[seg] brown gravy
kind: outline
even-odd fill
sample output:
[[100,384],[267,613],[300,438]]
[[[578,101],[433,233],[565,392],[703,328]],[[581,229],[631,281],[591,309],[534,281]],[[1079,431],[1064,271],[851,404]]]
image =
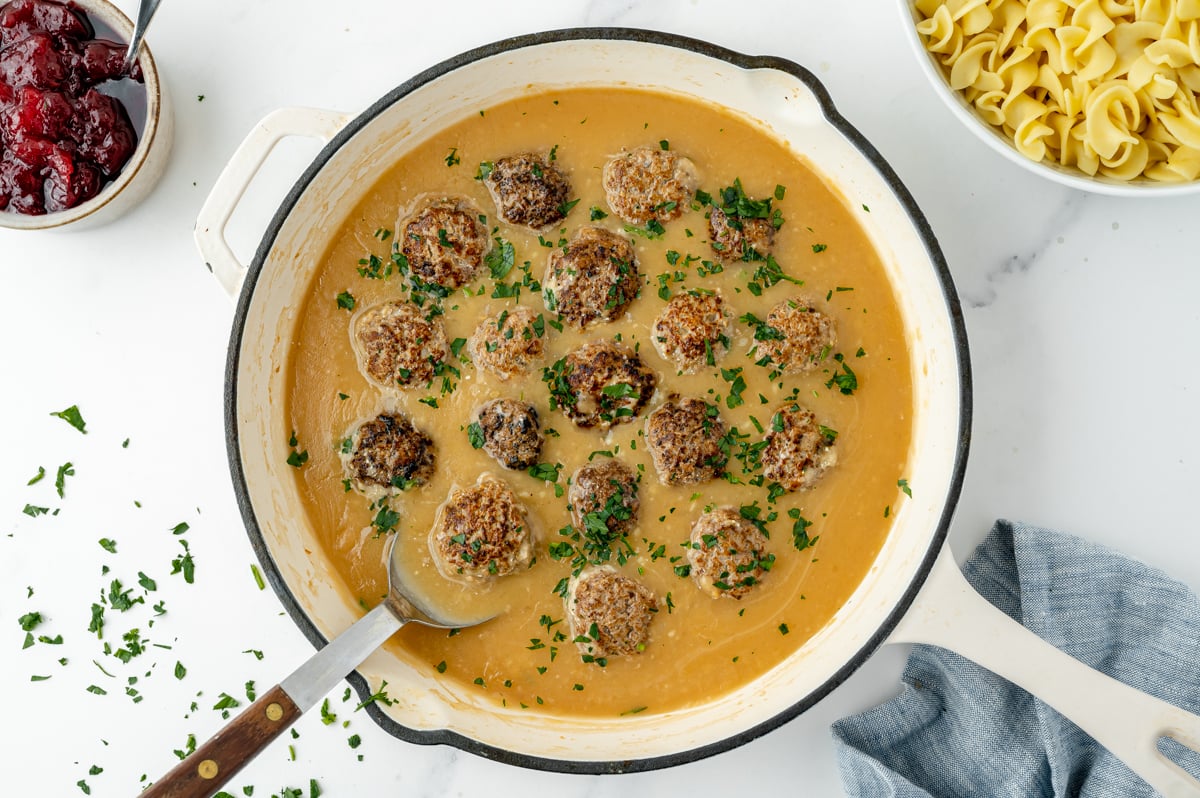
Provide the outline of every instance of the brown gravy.
[[[423,143],[388,170],[346,220],[316,272],[292,347],[285,412],[310,460],[295,471],[308,515],[338,573],[365,608],[376,604],[386,589],[385,536],[372,523],[379,510],[359,493],[345,491],[339,449],[353,423],[387,409],[401,410],[436,441],[438,466],[430,483],[389,500],[404,557],[430,591],[451,602],[486,601],[503,611],[492,623],[456,634],[410,626],[392,640],[408,658],[504,705],[544,713],[605,715],[667,711],[727,692],[763,674],[821,629],[860,583],[890,528],[889,512],[900,499],[912,428],[911,365],[897,304],[877,255],[855,217],[868,210],[851,206],[781,142],[762,128],[723,109],[679,97],[628,89],[580,89],[529,96],[474,114]],[[448,394],[436,379],[428,389],[384,392],[367,381],[357,368],[349,331],[353,313],[338,305],[338,294],[352,293],[357,310],[407,295],[404,278],[371,279],[358,273],[372,255],[388,263],[396,217],[421,194],[431,192],[468,196],[496,227],[494,205],[476,176],[478,163],[518,152],[551,150],[570,178],[577,203],[559,229],[543,235],[550,247],[588,221],[592,206],[609,212],[600,182],[600,167],[615,152],[661,141],[696,162],[702,188],[712,194],[739,179],[750,197],[771,198],[786,219],[774,242],[775,258],[803,287],[781,282],[755,296],[747,287],[754,265],[739,263],[701,278],[702,260],[713,261],[703,210],[690,209],[658,239],[633,236],[645,285],[623,319],[584,331],[546,329],[546,366],[589,339],[618,336],[659,373],[659,388],[646,414],[673,390],[718,404],[728,426],[758,442],[776,409],[792,394],[837,432],[838,463],[814,489],[769,501],[766,488],[717,480],[694,486],[660,485],[642,438],[643,418],[602,431],[578,429],[550,404],[540,372],[504,381],[452,357],[461,374]],[[567,633],[562,598],[552,591],[571,566],[550,556],[547,549],[570,519],[565,492],[569,476],[595,452],[609,452],[642,474],[640,523],[629,539],[636,553],[620,570],[652,588],[662,603],[643,654],[609,658],[605,667],[584,663]],[[753,330],[737,321],[729,353],[714,367],[683,377],[654,350],[647,329],[666,303],[658,296],[660,274],[673,292],[692,287],[720,290],[735,312],[764,318],[772,305],[790,296],[807,296],[838,324],[838,347],[859,380],[852,396],[826,386],[834,368],[775,379],[749,355]],[[453,486],[471,485],[485,471],[505,481],[529,509],[536,535],[534,566],[483,587],[444,580],[432,563],[426,540],[436,511]],[[709,505],[750,505],[779,513],[768,526],[775,566],[743,600],[710,597],[678,573],[692,521]],[[475,407],[498,395],[522,398],[535,404],[549,435],[540,460],[562,466],[557,484],[505,469],[469,443],[465,428]],[[485,268],[474,282],[445,299],[443,320],[449,340],[469,337],[480,319],[518,302],[553,320],[539,293],[522,287],[519,298],[493,298],[495,283]],[[520,282],[525,261],[533,279],[542,280],[549,249],[528,231],[500,224],[496,234],[514,245],[517,265],[502,282]],[[792,507],[812,522],[816,546],[798,552],[792,543]],[[741,368],[743,404],[728,407],[731,383],[720,370]],[[597,223],[619,231],[624,224],[612,213]],[[730,460],[729,471],[745,481],[740,462]]]

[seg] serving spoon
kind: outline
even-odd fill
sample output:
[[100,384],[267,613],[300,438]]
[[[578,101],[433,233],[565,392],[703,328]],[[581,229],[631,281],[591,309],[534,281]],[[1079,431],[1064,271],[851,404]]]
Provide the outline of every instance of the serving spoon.
[[122,74],[129,74],[137,58],[141,42],[152,19],[160,4],[161,0],[141,0],[133,32],[125,56],[122,69]]
[[175,767],[141,794],[141,798],[206,798],[214,793],[280,734],[291,726],[303,712],[312,708],[394,633],[409,622],[442,629],[458,629],[478,625],[492,618],[495,614],[458,616],[421,598],[419,592],[408,582],[393,538],[388,557],[388,593],[382,602],[319,650],[306,662],[244,710]]

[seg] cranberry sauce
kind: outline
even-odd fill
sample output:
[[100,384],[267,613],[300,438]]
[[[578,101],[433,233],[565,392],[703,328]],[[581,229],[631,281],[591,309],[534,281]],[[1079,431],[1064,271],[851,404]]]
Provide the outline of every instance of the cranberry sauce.
[[94,26],[81,10],[49,0],[13,0],[0,7],[0,210],[35,215],[69,209],[97,195],[103,186],[117,176],[137,146],[137,134],[125,105],[110,92],[111,81],[143,80],[137,64],[128,76],[121,74],[125,45],[96,37]]

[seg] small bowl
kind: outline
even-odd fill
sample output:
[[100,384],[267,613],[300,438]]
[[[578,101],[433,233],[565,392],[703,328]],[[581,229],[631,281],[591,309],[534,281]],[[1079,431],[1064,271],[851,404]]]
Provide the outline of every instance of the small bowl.
[[915,26],[922,18],[911,0],[899,0],[901,23],[907,38],[917,57],[917,62],[937,95],[960,121],[986,145],[1023,169],[1065,186],[1092,193],[1125,197],[1166,197],[1200,193],[1200,179],[1186,182],[1172,183],[1143,179],[1121,181],[1099,175],[1092,176],[1072,167],[1062,166],[1048,159],[1037,163],[1023,155],[1002,132],[982,118],[960,92],[951,88],[934,53],[927,50]]
[[[76,230],[98,226],[111,222],[138,204],[147,196],[164,172],[174,136],[173,115],[165,84],[161,81],[153,56],[143,40],[138,56],[143,74],[146,103],[145,120],[138,132],[138,143],[132,155],[115,180],[105,185],[96,196],[72,208],[41,215],[29,215],[0,210],[0,227],[30,230]],[[72,0],[71,4],[76,10],[86,13],[95,28],[98,37],[128,42],[132,34],[133,24],[123,12],[107,0]]]

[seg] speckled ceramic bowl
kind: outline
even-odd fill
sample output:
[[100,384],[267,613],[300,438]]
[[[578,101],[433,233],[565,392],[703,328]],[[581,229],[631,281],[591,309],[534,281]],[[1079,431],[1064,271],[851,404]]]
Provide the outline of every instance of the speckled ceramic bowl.
[[[164,172],[173,142],[174,125],[172,111],[165,84],[161,80],[155,60],[144,40],[138,56],[144,77],[145,101],[145,118],[138,131],[138,145],[116,179],[104,186],[97,196],[70,209],[42,215],[27,215],[6,211],[0,212],[0,227],[27,230],[77,230],[109,223],[137,205],[148,195]],[[73,6],[86,12],[100,37],[128,41],[133,29],[132,23],[123,12],[107,0],[73,0]],[[140,115],[130,109],[136,126]]]

